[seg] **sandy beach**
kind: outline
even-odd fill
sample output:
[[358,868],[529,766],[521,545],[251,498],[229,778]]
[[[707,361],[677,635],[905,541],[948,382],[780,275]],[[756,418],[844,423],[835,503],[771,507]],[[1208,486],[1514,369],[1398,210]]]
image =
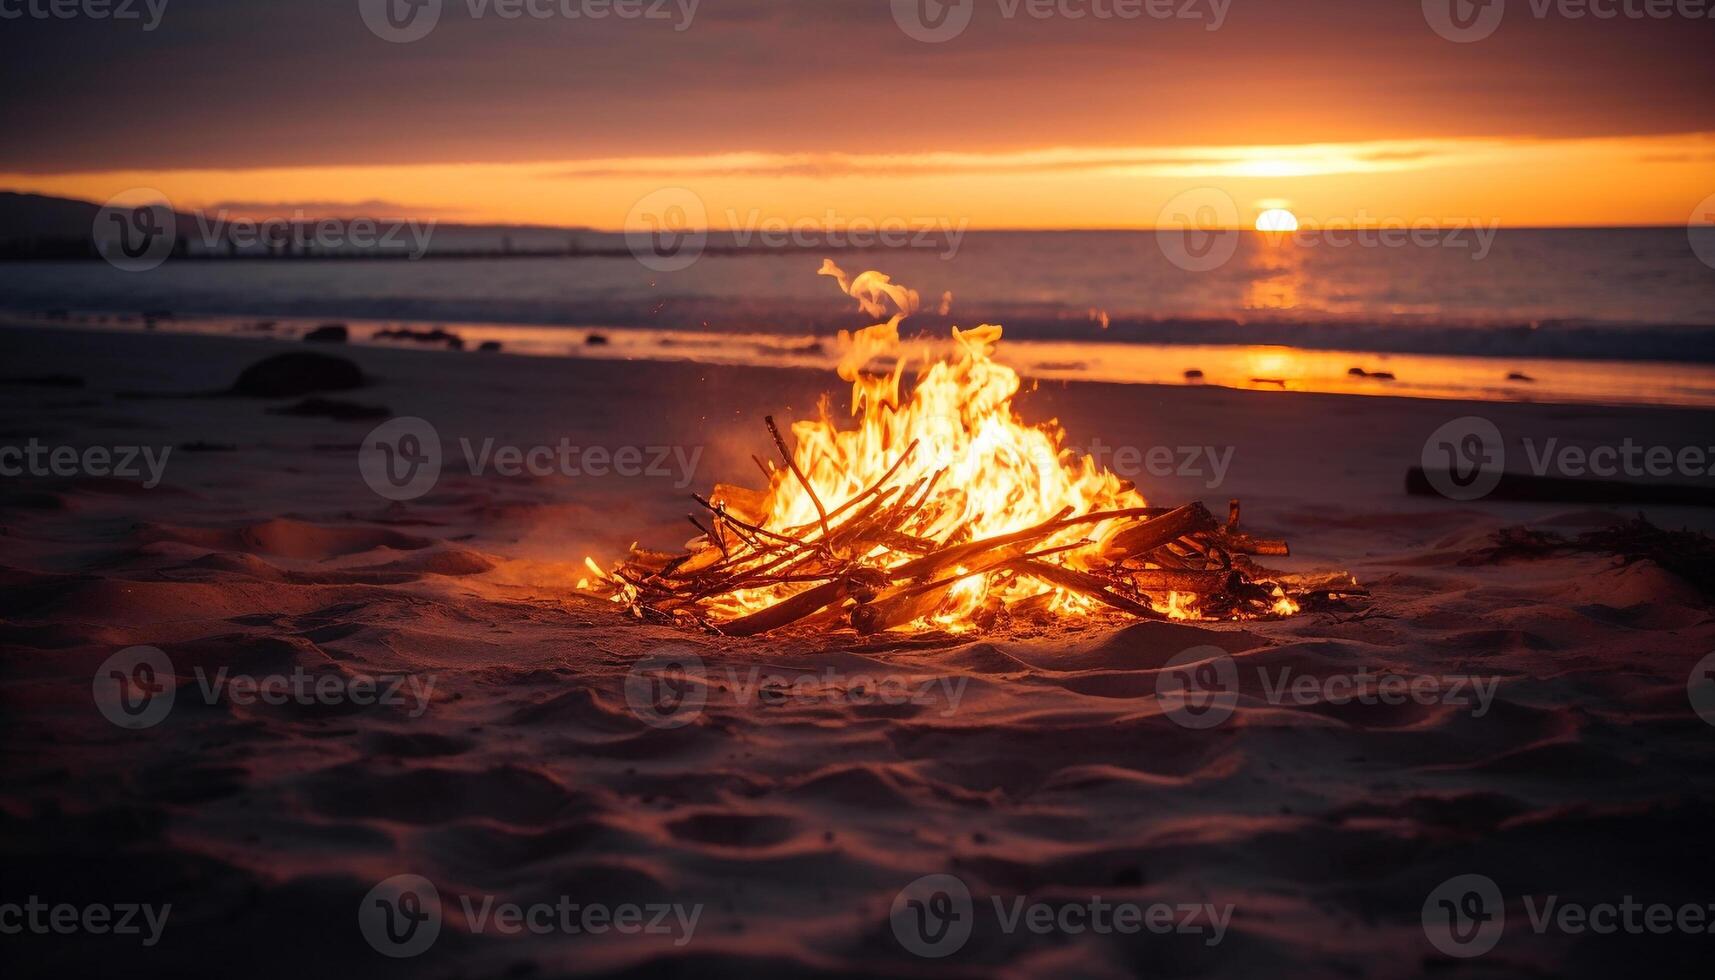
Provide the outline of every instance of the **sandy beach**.
[[[1232,623],[1091,622],[1065,629],[1023,625],[968,635],[731,639],[642,624],[575,589],[585,555],[613,558],[634,541],[674,549],[690,535],[688,493],[753,474],[765,415],[800,418],[846,393],[833,376],[805,370],[316,346],[358,365],[370,383],[324,397],[370,410],[345,421],[300,398],[211,397],[264,357],[312,345],[185,335],[0,329],[5,446],[137,448],[138,476],[40,473],[7,476],[0,505],[0,698],[6,704],[5,893],[64,903],[171,905],[159,934],[37,936],[25,975],[282,976],[362,969],[373,976],[1257,976],[1578,975],[1701,968],[1708,937],[1536,930],[1543,901],[1706,907],[1715,728],[1692,708],[1693,669],[1715,646],[1708,595],[1654,562],[1589,551],[1504,560],[1486,552],[1503,526],[1577,536],[1640,511],[1407,497],[1403,477],[1437,427],[1464,414],[1489,418],[1509,439],[1703,446],[1713,417],[1696,410],[1448,402],[1205,388],[1046,382],[1017,402],[1027,421],[1060,420],[1073,447],[1172,451],[1174,463],[1133,477],[1152,504],[1242,497],[1248,527],[1293,542],[1289,571],[1350,571],[1371,597],[1279,620]],[[446,456],[433,489],[407,500],[386,500],[359,472],[358,445],[381,420],[409,415],[432,424]],[[1492,953],[1470,962],[1432,945],[1424,919],[1444,883],[1475,872],[1502,889],[1506,927]],[[382,884],[401,874],[427,878],[438,895],[432,951],[393,959],[363,917]],[[901,936],[919,878],[952,874],[970,893],[956,949],[921,956]],[[155,648],[161,694],[125,728],[99,694],[122,650]],[[1235,679],[1230,700],[1163,697],[1163,678],[1194,652]],[[672,704],[638,697],[638,662],[663,656],[701,665]],[[580,447],[580,473],[504,476],[504,448]],[[566,899],[638,912],[538,934],[530,915]],[[1031,931],[1035,906],[1060,923],[1101,920],[1089,906],[1140,908],[1148,927]],[[1710,527],[1707,509],[1642,508],[1660,528]],[[269,678],[332,692],[270,697]]]

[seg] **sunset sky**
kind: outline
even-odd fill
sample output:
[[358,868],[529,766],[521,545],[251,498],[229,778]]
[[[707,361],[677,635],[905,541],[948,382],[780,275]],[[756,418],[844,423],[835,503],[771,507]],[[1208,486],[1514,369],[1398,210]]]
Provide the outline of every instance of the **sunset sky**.
[[1005,18],[1002,0],[977,0],[965,33],[939,45],[908,38],[885,0],[702,0],[686,23],[686,0],[667,5],[667,20],[472,17],[468,0],[447,0],[437,27],[421,41],[389,44],[366,28],[355,0],[169,0],[157,30],[119,21],[8,20],[0,24],[0,85],[29,97],[1,99],[0,188],[102,200],[133,187],[158,188],[179,209],[226,207],[250,213],[410,215],[450,221],[621,226],[636,200],[663,187],[687,187],[705,202],[713,227],[758,220],[942,220],[977,228],[1152,227],[1175,194],[1206,185],[1224,190],[1247,212],[1278,205],[1316,222],[1484,221],[1513,225],[1683,224],[1715,182],[1715,19],[1573,19],[1514,0],[1492,38],[1460,45],[1436,35],[1417,0],[1233,0],[1214,31],[1214,0],[1190,0],[1198,19]]

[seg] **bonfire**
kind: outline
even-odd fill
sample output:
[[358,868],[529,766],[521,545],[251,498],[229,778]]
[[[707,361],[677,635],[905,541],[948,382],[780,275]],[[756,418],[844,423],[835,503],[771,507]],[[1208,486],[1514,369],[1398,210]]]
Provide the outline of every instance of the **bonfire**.
[[1291,577],[1258,566],[1251,556],[1288,555],[1285,542],[1257,539],[1240,530],[1237,501],[1220,521],[1199,501],[1172,508],[1151,506],[1132,484],[1069,449],[1056,422],[1028,426],[1012,409],[1022,379],[993,358],[1001,327],[952,328],[952,353],[929,362],[902,398],[908,359],[901,355],[900,324],[921,306],[918,293],[873,270],[852,278],[828,260],[821,270],[879,324],[842,334],[839,376],[851,385],[852,427],[841,428],[824,399],[818,418],[792,423],[789,439],[769,417],[765,422],[780,462],[756,461],[766,482],[762,489],[718,483],[689,518],[699,533],[680,554],[639,548],[607,569],[586,558],[593,577],[578,584],[625,605],[636,615],[741,637],[785,629],[966,632],[1018,620],[1086,619],[1108,614],[1146,619],[1227,619],[1293,615],[1304,601],[1330,598],[1329,589],[1286,591]]

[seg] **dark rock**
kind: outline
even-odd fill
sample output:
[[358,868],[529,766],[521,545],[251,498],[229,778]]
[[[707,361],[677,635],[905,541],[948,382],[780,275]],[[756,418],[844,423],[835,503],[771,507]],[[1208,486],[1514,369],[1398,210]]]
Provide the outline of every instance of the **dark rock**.
[[1535,379],[1524,373],[1515,371],[1508,374],[1505,380],[1512,381],[1534,383]]
[[1390,381],[1395,380],[1395,375],[1391,372],[1371,372],[1368,376],[1373,379],[1379,380]]
[[461,350],[466,346],[464,340],[457,334],[438,328],[431,330],[421,331],[404,328],[382,329],[373,335],[375,339],[388,339],[407,340],[420,343],[445,343],[450,349]]
[[316,392],[349,390],[363,386],[367,381],[360,368],[353,362],[343,357],[309,352],[292,352],[274,355],[245,369],[228,393],[241,396],[275,398],[300,396]]
[[1204,373],[1199,369],[1188,369],[1183,373],[1184,378],[1189,381],[1195,380],[1199,381],[1204,379]]
[[393,413],[386,407],[359,404],[317,397],[310,397],[286,407],[269,409],[270,414],[304,417],[322,417],[342,421],[370,420],[390,417]]
[[326,324],[317,327],[306,334],[303,339],[308,342],[346,343],[349,338],[348,328],[343,324]]
[[477,349],[482,352],[498,352],[502,350],[502,342],[494,340],[491,340],[482,342]]
[[1350,367],[1347,372],[1349,376],[1360,377],[1364,377],[1368,376],[1368,372],[1363,367]]
[[605,335],[597,333],[591,333],[586,336],[585,343],[589,346],[604,346],[610,343],[609,338]]

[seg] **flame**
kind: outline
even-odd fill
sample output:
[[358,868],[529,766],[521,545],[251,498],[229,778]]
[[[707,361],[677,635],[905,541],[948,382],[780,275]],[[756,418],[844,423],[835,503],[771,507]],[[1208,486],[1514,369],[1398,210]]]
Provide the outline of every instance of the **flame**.
[[[900,354],[899,324],[920,307],[919,294],[874,270],[851,277],[829,260],[818,273],[832,278],[869,316],[886,319],[862,330],[841,333],[840,378],[851,383],[850,411],[857,426],[841,428],[824,401],[818,417],[791,425],[794,463],[815,491],[814,498],[787,468],[773,470],[766,512],[756,523],[773,533],[794,534],[818,526],[818,500],[829,507],[863,492],[900,464],[889,484],[909,487],[921,481],[933,491],[904,532],[940,544],[986,538],[1039,525],[1069,506],[1076,513],[1144,507],[1147,501],[1129,484],[1088,458],[1063,449],[1064,433],[1055,421],[1027,426],[1012,408],[1022,380],[1014,370],[991,359],[1003,328],[994,325],[952,330],[952,355],[927,364],[902,398],[907,359]],[[1013,572],[959,568],[959,578],[936,613],[912,625],[957,630],[969,627],[976,613],[996,599],[1008,603],[1046,594],[1046,610],[1062,616],[1088,615],[1099,607],[1088,597]],[[1033,546],[1041,552],[1061,548],[1052,561],[1085,570],[1098,560],[1098,544],[1118,524],[1108,522],[1063,531]],[[776,584],[729,593],[712,601],[710,609],[720,618],[743,616],[771,606],[798,590],[790,584]],[[902,563],[910,558],[877,546],[868,557]],[[876,374],[864,371],[876,358],[895,357],[891,368]]]
[[[1223,530],[1198,502],[1175,509],[1151,508],[1132,484],[1065,446],[1058,421],[1027,425],[1013,408],[1022,379],[993,356],[1003,328],[990,324],[952,331],[942,353],[925,356],[908,390],[900,323],[920,309],[920,294],[876,271],[849,276],[830,260],[819,270],[879,323],[839,334],[838,376],[851,385],[849,420],[837,418],[824,397],[816,418],[794,422],[790,441],[766,420],[785,465],[764,464],[766,490],[719,483],[702,503],[713,516],[679,556],[633,546],[609,574],[589,558],[578,588],[604,593],[636,614],[753,636],[799,622],[842,623],[858,631],[984,628],[1015,616],[1077,619],[1116,607],[1136,616],[1188,620],[1217,616],[1293,615],[1299,607],[1276,583],[1265,593],[1246,574],[1267,571],[1229,554],[1286,554],[1284,543],[1253,540],[1237,531],[1237,501]],[[1158,590],[1163,581],[1191,581],[1214,594]],[[1178,548],[1146,544],[1160,531],[1179,535]],[[950,309],[951,294],[944,294],[936,309]],[[1134,587],[1144,578],[1157,584],[1145,591]],[[1199,571],[1195,551],[1209,562]]]

